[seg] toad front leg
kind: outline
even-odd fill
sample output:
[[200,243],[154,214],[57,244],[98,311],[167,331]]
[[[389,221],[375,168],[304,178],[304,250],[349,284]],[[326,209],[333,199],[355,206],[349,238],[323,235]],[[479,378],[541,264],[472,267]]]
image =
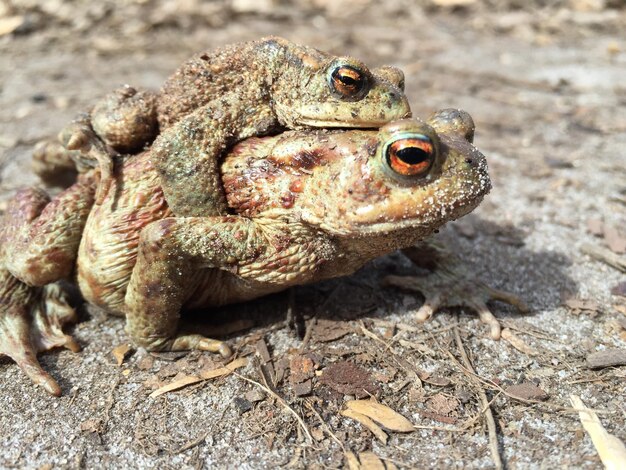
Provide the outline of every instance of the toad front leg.
[[127,330],[135,343],[150,350],[178,350],[197,349],[218,352],[226,357],[232,353],[225,343],[197,335],[181,335],[177,333],[181,309],[197,285],[194,280],[202,268],[213,268],[237,272],[265,259],[272,250],[271,232],[249,219],[236,216],[207,218],[167,218],[147,226],[141,233],[137,261],[133,271],[125,299]]
[[420,277],[414,276],[388,276],[382,281],[385,285],[398,287],[407,290],[421,292],[425,297],[425,302],[416,314],[417,320],[423,322],[429,319],[440,307],[449,306],[462,306],[471,308],[477,312],[481,321],[490,327],[490,336],[494,339],[499,339],[501,332],[500,324],[488,307],[487,302],[495,300],[510,304],[523,313],[527,313],[529,309],[523,301],[516,296],[507,292],[492,288],[481,281],[476,279],[468,272],[459,258],[438,244],[429,242],[402,250],[405,255],[417,265],[431,271],[428,275]]
[[245,100],[237,93],[227,93],[195,111],[161,133],[155,142],[152,151],[152,158],[160,174],[161,184],[168,204],[176,216],[217,216],[226,214],[226,202],[219,169],[220,157],[229,145],[252,136],[265,134],[279,128],[278,122],[275,117],[270,106],[255,96]]

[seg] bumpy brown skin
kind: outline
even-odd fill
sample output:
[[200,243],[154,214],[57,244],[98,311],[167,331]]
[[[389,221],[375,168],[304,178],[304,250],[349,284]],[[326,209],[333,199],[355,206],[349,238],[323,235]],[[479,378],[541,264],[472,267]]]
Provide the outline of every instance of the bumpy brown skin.
[[98,179],[93,172],[80,176],[75,184],[51,201],[47,194],[40,190],[32,188],[19,191],[10,202],[0,225],[0,317],[0,353],[12,357],[31,379],[53,395],[59,395],[61,390],[56,381],[43,370],[36,359],[36,353],[56,347],[63,346],[73,351],[79,351],[79,345],[70,337],[63,333],[63,326],[76,320],[75,312],[68,302],[64,291],[56,284],[48,284],[71,276],[77,257],[77,248],[89,213],[93,205]]
[[[207,307],[248,300],[295,285],[350,274],[371,259],[394,250],[409,247],[433,233],[440,226],[473,210],[490,188],[485,159],[467,138],[471,120],[465,112],[444,110],[425,123],[415,120],[394,121],[377,131],[291,131],[275,137],[255,138],[240,143],[229,153],[220,169],[230,214],[216,217],[175,218],[166,203],[149,150],[128,160],[115,173],[117,191],[109,191],[101,205],[94,205],[84,228],[76,263],[69,257],[60,257],[55,276],[69,273],[75,265],[78,286],[87,301],[126,317],[128,332],[136,344],[154,350],[204,349],[229,355],[226,344],[198,335],[180,335],[177,330],[181,309]],[[63,239],[63,232],[79,233],[85,217],[67,218],[68,211],[92,200],[96,181],[88,187],[78,188],[79,182],[58,197],[67,207],[52,202],[41,212],[41,202],[27,203],[25,195],[15,198],[14,221],[3,240],[6,246],[20,246],[25,253],[50,253]],[[389,145],[427,136],[437,155],[426,173],[409,177],[395,173],[388,163],[385,152]],[[30,264],[12,265],[4,258],[8,273],[34,286],[51,279],[49,263],[43,263],[39,272]],[[24,291],[25,283],[10,284],[11,275],[4,283],[18,293],[7,290],[5,303],[21,307],[16,315],[26,327],[30,291]],[[14,330],[0,323],[0,351],[19,358],[19,351],[37,352],[31,344],[10,342]],[[53,391],[55,382],[41,371],[30,368],[29,376]],[[34,227],[57,227],[58,241],[49,230],[46,237],[39,237]]]
[[[410,108],[403,92],[404,78],[401,71],[391,66],[372,71],[356,59],[338,57],[276,37],[270,37],[257,41],[240,43],[195,56],[180,67],[155,96],[129,88],[116,91],[96,106],[91,116],[85,115],[62,132],[61,139],[68,150],[82,152],[82,162],[96,161],[103,171],[102,186],[97,199],[100,203],[109,186],[112,169],[110,158],[115,152],[130,153],[151,141],[159,127],[161,132],[152,150],[152,159],[161,177],[161,183],[170,207],[178,216],[210,216],[227,214],[227,207],[219,176],[219,158],[225,149],[246,138],[274,133],[286,128],[321,127],[345,127],[374,128],[392,120],[410,117]],[[331,73],[343,65],[359,71],[365,85],[359,93],[347,96],[340,93],[332,86]]]

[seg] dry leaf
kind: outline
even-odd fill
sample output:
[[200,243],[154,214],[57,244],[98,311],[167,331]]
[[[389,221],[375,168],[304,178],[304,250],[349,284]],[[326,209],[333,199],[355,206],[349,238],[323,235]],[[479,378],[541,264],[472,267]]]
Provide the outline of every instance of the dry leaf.
[[626,297],[626,281],[622,281],[612,287],[610,291],[612,295]]
[[504,328],[501,333],[501,338],[507,341],[516,349],[521,352],[530,356],[534,356],[539,353],[527,344],[520,338],[513,333],[509,328]]
[[340,412],[343,416],[353,419],[357,421],[372,432],[383,444],[387,443],[388,436],[375,422],[368,417],[364,415],[353,410],[348,409]]
[[370,372],[364,368],[350,361],[337,361],[324,369],[319,381],[322,383],[341,393],[348,395],[355,395],[359,398],[367,397],[369,395],[373,395],[379,392],[380,388],[378,384],[374,382],[373,378]]
[[264,365],[265,364],[272,361],[272,359],[265,341],[262,337],[256,344],[256,349],[257,353],[260,357],[262,360]]
[[24,23],[24,16],[19,15],[15,16],[11,16],[3,18],[0,18],[0,37],[9,34],[13,32],[18,28]]
[[457,409],[459,405],[459,402],[456,398],[447,396],[442,393],[437,393],[431,397],[427,400],[428,408],[432,411],[436,413],[441,415],[448,416],[454,413]]
[[570,398],[572,405],[579,410],[579,416],[584,429],[588,432],[604,466],[609,470],[614,470],[623,469],[626,461],[626,446],[616,437],[606,431],[595,412],[587,408],[579,397],[571,394]]
[[601,307],[596,301],[588,299],[582,299],[568,292],[562,292],[562,304],[566,307],[575,315],[586,314],[593,318],[601,313]]
[[602,219],[594,218],[587,220],[587,228],[588,232],[595,236],[600,237],[604,234],[604,224]]
[[616,228],[607,226],[605,224],[604,231],[604,238],[610,250],[616,253],[620,254],[626,252],[626,238],[620,234]]
[[295,355],[290,360],[290,379],[293,384],[300,383],[312,378],[315,375],[314,364],[313,360],[309,356]]
[[248,358],[242,357],[231,362],[225,366],[220,368],[207,371],[201,372],[200,377],[203,379],[210,379],[229,374],[235,370],[242,367],[246,366],[248,363]]
[[344,453],[347,464],[347,466],[349,470],[360,470],[360,464],[358,459],[354,453],[349,451],[348,451]]
[[318,319],[313,331],[313,339],[318,342],[330,342],[338,339],[348,334],[353,332],[353,330],[347,322],[342,321],[323,319]]
[[593,369],[617,366],[626,365],[626,349],[610,349],[589,354],[586,359],[588,367]]
[[531,382],[526,382],[510,386],[505,389],[506,393],[514,398],[518,398],[524,400],[546,400],[549,396],[548,394],[535,384]]
[[370,418],[389,430],[399,432],[413,432],[414,428],[410,421],[389,407],[371,400],[351,400],[346,403],[347,408],[362,414]]
[[125,358],[130,351],[131,349],[129,344],[125,343],[120,345],[116,347],[112,350],[112,354],[114,357],[118,366],[121,366],[123,363]]
[[156,390],[149,395],[152,399],[166,393],[180,389],[188,385],[195,384],[204,380],[196,376],[185,376],[166,385]]
[[199,376],[186,376],[172,382],[156,390],[149,395],[152,399],[166,393],[180,389],[189,385],[197,383],[206,380],[229,374],[238,368],[245,366],[248,362],[247,358],[238,358],[225,366],[217,369],[201,372]]
[[375,454],[372,452],[359,452],[360,468],[362,470],[386,470],[384,462]]

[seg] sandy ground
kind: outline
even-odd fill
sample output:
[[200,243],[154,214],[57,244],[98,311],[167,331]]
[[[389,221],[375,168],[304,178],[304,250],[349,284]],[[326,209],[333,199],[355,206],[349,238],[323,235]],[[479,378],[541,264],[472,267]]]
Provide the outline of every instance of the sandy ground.
[[[477,211],[444,230],[440,236],[487,283],[522,296],[533,312],[524,317],[500,303],[492,309],[514,335],[514,340],[494,342],[472,312],[446,309],[422,327],[412,317],[424,299],[419,295],[379,286],[385,274],[417,272],[399,253],[373,262],[350,278],[294,289],[296,310],[315,328],[304,350],[322,372],[341,360],[357,365],[377,387],[376,397],[420,427],[410,434],[391,432],[385,445],[357,422],[339,414],[349,396],[314,378],[311,396],[296,397],[288,374],[280,381],[280,372],[303,342],[283,324],[290,296],[283,294],[204,315],[214,324],[244,319],[255,325],[226,337],[242,355],[252,358],[260,340],[269,350],[279,400],[237,375],[214,379],[154,398],[147,396],[158,386],[219,364],[210,354],[154,355],[134,350],[119,367],[110,352],[128,340],[121,320],[83,309],[83,319],[72,331],[84,349],[76,355],[64,350],[42,355],[41,362],[60,382],[64,396],[54,399],[32,385],[11,361],[3,359],[0,368],[0,467],[5,468],[191,468],[340,467],[347,464],[345,452],[370,452],[399,467],[495,467],[479,395],[485,393],[495,418],[498,448],[507,468],[601,468],[600,459],[569,403],[570,394],[579,395],[588,406],[597,410],[608,431],[626,441],[625,368],[588,369],[585,358],[593,352],[626,347],[626,300],[610,291],[626,280],[622,272],[583,253],[583,244],[612,249],[621,259],[626,217],[626,10],[622,1],[554,1],[549,8],[539,8],[542,2],[387,2],[310,0],[301,4],[268,0],[222,2],[129,0],[122,2],[0,1],[0,109],[1,195],[4,200],[19,186],[39,183],[28,167],[33,144],[52,135],[101,95],[124,83],[155,89],[190,53],[274,33],[336,53],[356,55],[372,65],[392,64],[405,69],[408,94],[415,114],[423,117],[442,107],[460,107],[472,113],[477,125],[476,144],[488,157],[494,189]],[[521,402],[502,392],[517,384],[536,384],[546,395],[541,403]],[[461,367],[457,330],[481,383]],[[263,383],[258,359],[238,371],[242,376]],[[283,402],[302,418],[313,438],[309,441]],[[329,340],[325,324],[333,319],[332,330],[346,330],[344,337]],[[451,3],[467,3],[467,7],[442,7]]]

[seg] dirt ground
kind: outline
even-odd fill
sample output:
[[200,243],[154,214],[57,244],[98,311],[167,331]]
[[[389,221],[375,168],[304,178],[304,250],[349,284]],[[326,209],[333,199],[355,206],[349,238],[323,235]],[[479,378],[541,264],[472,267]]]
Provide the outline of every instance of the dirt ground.
[[[118,367],[111,350],[127,342],[122,320],[84,308],[82,320],[72,331],[84,349],[78,355],[65,350],[41,355],[42,364],[60,383],[64,396],[54,399],[32,385],[11,360],[2,359],[0,370],[0,468],[263,468],[281,466],[297,468],[336,468],[349,465],[349,451],[359,456],[364,469],[372,452],[390,468],[494,468],[493,441],[507,468],[602,468],[601,462],[568,397],[574,393],[598,413],[607,430],[626,442],[626,368],[619,366],[590,370],[586,358],[594,352],[626,347],[625,273],[587,254],[588,246],[605,249],[624,264],[626,211],[626,7],[623,0],[518,1],[514,0],[405,0],[384,2],[337,0],[125,1],[0,0],[0,108],[1,196],[4,201],[22,184],[40,184],[28,166],[34,143],[53,134],[103,94],[124,83],[155,89],[188,55],[224,44],[275,33],[334,53],[355,55],[373,66],[391,64],[403,68],[414,114],[425,117],[437,108],[456,107],[470,111],[477,124],[476,144],[488,158],[494,190],[474,213],[450,225],[439,235],[485,283],[520,295],[532,309],[525,317],[498,302],[491,307],[513,336],[494,342],[472,311],[446,309],[422,326],[412,318],[424,299],[418,294],[379,285],[385,275],[418,272],[399,253],[374,261],[350,278],[294,289],[292,303],[310,334],[304,342],[283,323],[291,300],[288,292],[193,318],[201,330],[239,330],[225,336],[249,363],[235,374],[211,379],[154,398],[148,397],[158,386],[220,366],[218,357],[201,353],[152,355],[132,350]],[[412,433],[389,432],[386,445],[356,420],[341,415],[346,402],[364,389],[417,426]],[[489,432],[483,399],[488,400],[496,429]],[[297,393],[311,375],[312,393],[298,397]],[[464,365],[460,347],[466,350],[477,375]]]

